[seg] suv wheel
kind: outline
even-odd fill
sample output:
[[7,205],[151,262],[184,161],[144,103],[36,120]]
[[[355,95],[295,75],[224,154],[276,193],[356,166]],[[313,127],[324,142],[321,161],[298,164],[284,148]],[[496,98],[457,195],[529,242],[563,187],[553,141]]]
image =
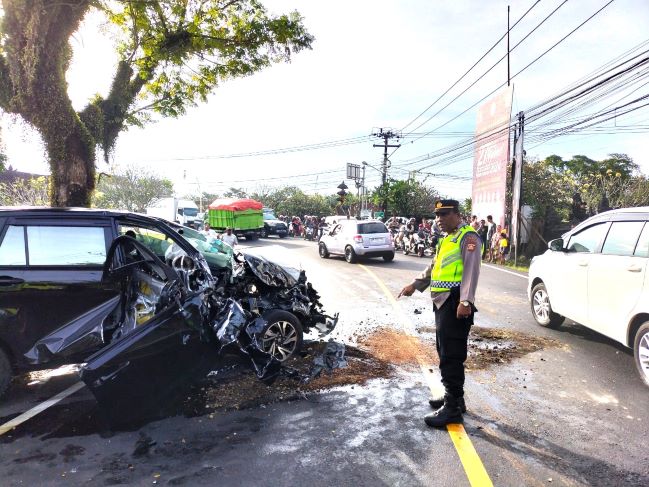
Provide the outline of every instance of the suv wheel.
[[2,348],[0,348],[0,398],[5,393],[11,381],[12,377],[12,370],[11,363],[8,356]]
[[545,286],[542,282],[533,287],[531,301],[531,311],[537,323],[542,326],[549,328],[558,328],[563,322],[565,318],[552,310],[550,300]]
[[327,258],[329,257],[329,253],[325,244],[324,243],[320,243],[319,246],[319,254],[321,258]]
[[392,252],[383,255],[383,260],[387,262],[391,262],[394,258],[396,253]]
[[264,317],[268,322],[261,335],[262,347],[264,351],[272,355],[281,362],[283,362],[297,354],[302,349],[303,339],[303,331],[300,322],[296,316],[289,312],[278,310],[274,310]]
[[634,354],[636,367],[645,385],[649,386],[649,320],[641,325],[635,337],[634,344]]
[[260,237],[263,238],[267,238],[268,236],[268,232],[266,228],[265,227],[261,229],[260,233]]
[[352,264],[356,262],[357,258],[355,252],[351,246],[347,246],[345,249],[345,259],[348,263]]

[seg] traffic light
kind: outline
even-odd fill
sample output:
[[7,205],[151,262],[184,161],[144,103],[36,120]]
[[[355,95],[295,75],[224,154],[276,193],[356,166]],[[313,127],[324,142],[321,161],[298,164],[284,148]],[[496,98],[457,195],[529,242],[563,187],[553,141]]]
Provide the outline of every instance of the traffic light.
[[341,204],[344,204],[344,201],[347,194],[346,189],[348,189],[348,187],[345,183],[344,181],[339,185],[336,187],[341,190],[336,193],[339,195],[339,200]]

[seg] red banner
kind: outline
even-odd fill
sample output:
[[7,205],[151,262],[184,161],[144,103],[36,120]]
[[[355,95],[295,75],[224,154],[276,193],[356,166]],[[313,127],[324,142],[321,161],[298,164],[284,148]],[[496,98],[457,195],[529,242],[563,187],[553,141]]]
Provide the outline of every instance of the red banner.
[[506,88],[479,107],[477,118],[475,152],[473,168],[472,214],[477,215],[479,219],[486,219],[487,215],[492,215],[495,222],[505,226],[505,208],[507,165],[509,160],[509,129],[511,113],[513,86]]

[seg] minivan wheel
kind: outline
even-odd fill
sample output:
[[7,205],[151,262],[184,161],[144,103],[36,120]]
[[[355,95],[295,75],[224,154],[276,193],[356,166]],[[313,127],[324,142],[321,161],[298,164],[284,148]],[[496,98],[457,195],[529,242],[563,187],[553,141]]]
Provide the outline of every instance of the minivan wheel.
[[320,243],[319,246],[319,254],[321,258],[327,258],[329,257],[329,253],[325,244],[324,243]]
[[635,337],[634,344],[634,354],[636,367],[643,382],[649,387],[649,320],[641,325]]
[[544,284],[542,282],[533,287],[531,298],[531,311],[537,323],[543,327],[552,328],[558,328],[563,322],[565,318],[553,311],[551,305],[548,293]]
[[347,246],[345,249],[345,259],[347,262],[352,264],[356,262],[357,258],[355,252],[351,246]]
[[268,232],[266,228],[265,227],[260,230],[260,237],[263,238],[267,238],[268,236]]
[[0,396],[1,398],[8,388],[12,378],[12,370],[11,363],[8,356],[2,348],[0,348]]
[[266,352],[272,355],[281,362],[283,362],[296,355],[302,349],[303,341],[303,330],[300,322],[296,316],[289,312],[278,310],[273,310],[264,317],[268,322],[261,335],[262,349]]

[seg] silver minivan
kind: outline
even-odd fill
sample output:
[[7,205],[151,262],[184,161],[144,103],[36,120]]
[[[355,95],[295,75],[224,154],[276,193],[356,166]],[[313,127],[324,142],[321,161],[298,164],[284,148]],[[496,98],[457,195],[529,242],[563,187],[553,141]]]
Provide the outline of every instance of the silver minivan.
[[323,258],[328,258],[330,254],[343,255],[348,263],[355,263],[358,257],[381,257],[386,261],[393,261],[395,253],[393,243],[389,232],[384,223],[378,220],[367,220],[341,219],[329,232],[322,236],[319,245],[319,255]]

